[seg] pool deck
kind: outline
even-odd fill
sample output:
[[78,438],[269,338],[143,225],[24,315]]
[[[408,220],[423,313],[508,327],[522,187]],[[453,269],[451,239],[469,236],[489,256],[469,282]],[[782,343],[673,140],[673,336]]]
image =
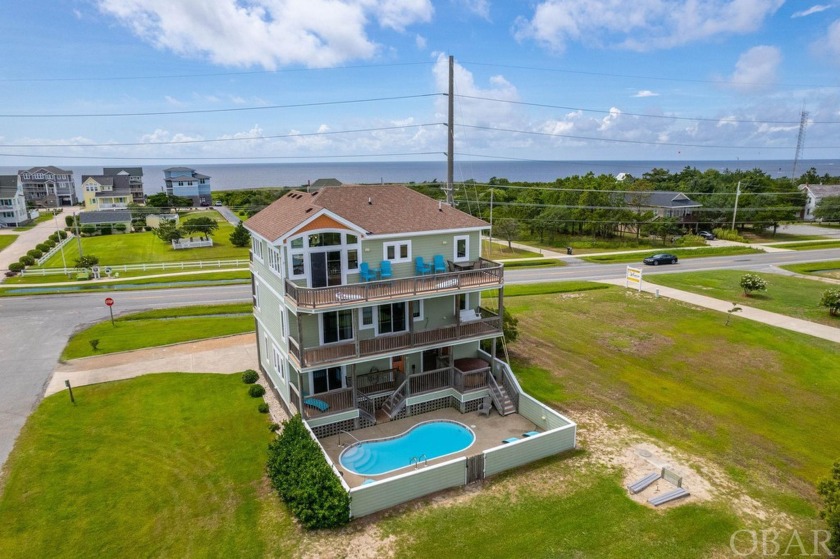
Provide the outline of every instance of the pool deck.
[[[395,436],[405,432],[415,425],[422,422],[441,419],[456,421],[470,427],[476,435],[475,443],[464,451],[429,460],[428,465],[443,463],[457,457],[477,455],[488,449],[501,446],[503,440],[512,437],[522,437],[523,433],[531,431],[543,431],[517,413],[502,417],[494,409],[489,416],[481,416],[476,411],[463,414],[453,408],[447,408],[403,419],[378,424],[369,428],[352,431],[352,436],[361,441]],[[345,447],[338,447],[339,435],[319,439],[319,441],[350,487],[357,487],[367,479],[381,480],[411,471],[416,467],[411,465],[385,474],[362,476],[347,471],[340,465],[339,456]],[[345,433],[341,433],[341,442],[346,445],[355,441]]]

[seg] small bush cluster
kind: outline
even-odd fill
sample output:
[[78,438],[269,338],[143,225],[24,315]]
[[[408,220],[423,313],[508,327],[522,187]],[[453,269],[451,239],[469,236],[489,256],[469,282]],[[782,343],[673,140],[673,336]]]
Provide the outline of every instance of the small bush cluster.
[[259,413],[267,414],[269,411],[269,406],[267,403],[263,402],[258,405],[258,409]]
[[48,252],[52,247],[45,242],[44,243],[40,243],[36,245],[36,249],[44,253]]
[[259,376],[255,370],[251,369],[246,369],[242,374],[242,382],[246,384],[254,384],[258,380]]
[[35,264],[35,259],[31,256],[27,254],[28,255],[21,256],[19,259],[19,263],[23,264],[25,266],[31,266]]
[[748,273],[743,275],[740,281],[740,285],[743,290],[745,295],[748,296],[755,291],[765,291],[767,288],[767,281],[755,274]]
[[822,294],[820,306],[827,307],[831,316],[836,316],[840,315],[840,289],[829,289]]
[[349,496],[326,461],[317,443],[312,439],[303,423],[300,414],[296,415],[283,423],[282,432],[269,445],[269,457],[267,465],[267,474],[279,495],[306,529],[332,528],[349,523]]
[[256,398],[263,396],[265,394],[265,390],[262,386],[257,384],[254,384],[249,387],[248,393],[251,397]]
[[25,268],[24,264],[20,262],[13,262],[8,266],[9,271],[13,272],[18,273],[24,270]]
[[706,246],[706,240],[698,235],[686,234],[677,240],[675,244],[679,246],[683,246],[687,247],[692,246]]
[[32,258],[37,260],[43,256],[43,252],[41,250],[37,249],[29,249],[31,250],[27,251],[27,255],[32,257]]
[[727,240],[735,242],[747,243],[746,239],[738,234],[735,230],[719,228],[716,228],[712,231],[718,239]]

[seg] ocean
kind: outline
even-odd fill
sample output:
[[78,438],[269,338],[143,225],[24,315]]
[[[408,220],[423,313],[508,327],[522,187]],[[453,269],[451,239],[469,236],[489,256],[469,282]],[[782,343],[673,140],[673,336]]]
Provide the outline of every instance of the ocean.
[[[298,187],[321,178],[334,178],[344,183],[375,183],[446,182],[446,161],[407,161],[403,162],[277,163],[201,164],[142,165],[144,172],[144,190],[150,195],[163,189],[163,169],[173,166],[186,166],[210,177],[213,190],[226,190],[268,187]],[[654,168],[663,168],[675,173],[689,166],[702,171],[709,169],[726,170],[750,170],[758,168],[775,178],[791,176],[793,160],[671,161],[456,161],[454,167],[455,182],[472,179],[485,184],[491,177],[504,178],[512,181],[551,182],[557,179],[592,172],[597,175],[627,173],[637,177]],[[832,176],[840,175],[840,159],[834,160],[800,160],[797,165],[797,176],[814,167],[820,176],[826,173]],[[82,175],[101,174],[102,166],[58,166],[73,171],[78,191]],[[18,169],[31,167],[2,166],[0,174],[16,174]],[[103,166],[117,166],[106,160]]]

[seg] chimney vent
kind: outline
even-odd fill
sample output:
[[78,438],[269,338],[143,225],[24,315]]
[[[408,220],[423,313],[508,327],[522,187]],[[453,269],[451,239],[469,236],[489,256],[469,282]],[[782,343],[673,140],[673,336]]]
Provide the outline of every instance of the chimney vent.
[[372,205],[372,199],[370,196],[368,199],[368,204],[371,205]]

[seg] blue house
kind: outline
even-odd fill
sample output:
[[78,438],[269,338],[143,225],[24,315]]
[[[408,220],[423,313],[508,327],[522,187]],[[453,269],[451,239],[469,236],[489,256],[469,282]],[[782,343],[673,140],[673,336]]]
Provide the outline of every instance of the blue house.
[[198,173],[193,169],[185,167],[172,167],[164,170],[166,194],[192,199],[194,206],[209,206],[211,201],[211,188],[209,176]]

